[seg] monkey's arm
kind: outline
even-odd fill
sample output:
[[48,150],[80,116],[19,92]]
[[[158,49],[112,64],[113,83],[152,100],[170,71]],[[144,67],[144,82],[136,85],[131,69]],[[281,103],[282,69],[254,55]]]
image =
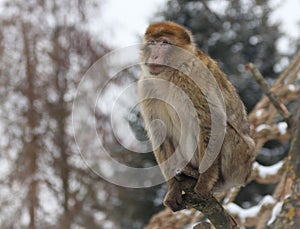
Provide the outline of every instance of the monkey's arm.
[[164,204],[169,207],[172,211],[176,211],[180,210],[184,208],[182,201],[182,195],[180,187],[178,181],[174,177],[176,173],[176,170],[182,162],[182,159],[178,158],[179,154],[175,154],[175,150],[174,144],[172,140],[172,127],[170,118],[167,114],[165,105],[162,101],[156,100],[148,100],[141,103],[141,109],[145,123],[148,135],[151,141],[154,154],[159,165],[168,187],[168,191],[166,195],[164,200]]
[[[176,173],[177,168],[180,166],[181,160],[175,152],[175,148],[173,143],[171,139],[168,135],[164,136],[162,135],[163,131],[156,125],[152,125],[148,130],[148,134],[153,146],[155,156],[158,163],[166,181],[168,189],[167,193],[164,199],[164,204],[168,207],[173,211],[178,211],[185,208],[182,201],[182,194],[181,189],[178,182],[174,177]],[[165,140],[160,144],[161,139]]]
[[178,162],[178,160],[176,160],[176,156],[174,153],[175,149],[172,143],[169,139],[165,139],[164,143],[158,148],[154,151],[157,161],[166,180],[168,191],[164,199],[164,204],[168,207],[173,211],[177,211],[185,208],[185,207],[182,201],[182,192],[178,182],[175,178],[175,172]]

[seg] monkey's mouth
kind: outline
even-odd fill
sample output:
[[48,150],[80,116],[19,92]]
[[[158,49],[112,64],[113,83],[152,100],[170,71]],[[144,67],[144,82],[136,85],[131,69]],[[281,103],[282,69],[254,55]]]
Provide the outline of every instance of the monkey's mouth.
[[154,75],[156,75],[160,73],[164,70],[165,66],[166,65],[154,64],[147,64],[148,68],[149,68],[149,72]]

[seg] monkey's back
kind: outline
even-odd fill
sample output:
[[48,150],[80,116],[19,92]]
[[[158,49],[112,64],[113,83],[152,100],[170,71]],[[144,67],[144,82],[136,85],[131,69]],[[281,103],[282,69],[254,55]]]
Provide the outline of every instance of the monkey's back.
[[[254,161],[256,154],[254,150],[255,146],[253,139],[250,136],[250,131],[248,119],[244,105],[234,87],[229,81],[224,73],[219,68],[215,61],[211,59],[211,58],[200,50],[198,52],[198,57],[212,74],[209,76],[213,76],[218,84],[223,96],[225,105],[227,119],[226,132],[220,155],[212,166],[217,166],[221,167],[219,179],[214,189],[216,191],[222,191],[225,189],[235,186],[240,186],[244,185],[251,172],[252,166],[252,162]],[[206,96],[191,78],[178,71],[170,70],[169,74],[164,75],[165,79],[173,83],[184,91],[191,100],[197,113],[201,134],[204,138],[204,148],[206,148],[209,142],[211,135],[211,111]],[[198,169],[204,153],[200,151],[194,155],[191,161],[191,165]],[[184,103],[174,96],[174,100],[178,99],[178,103]],[[204,81],[202,87],[206,86]]]
[[229,188],[235,186],[240,186],[244,184],[251,173],[252,165],[256,155],[255,150],[255,144],[253,140],[250,136],[250,131],[249,124],[245,108],[233,85],[229,81],[224,73],[219,68],[215,61],[199,49],[198,56],[210,71],[215,78],[223,95],[226,111],[227,124],[225,137],[221,151],[221,167],[222,179],[216,184],[215,189],[217,191],[221,191],[225,188]]

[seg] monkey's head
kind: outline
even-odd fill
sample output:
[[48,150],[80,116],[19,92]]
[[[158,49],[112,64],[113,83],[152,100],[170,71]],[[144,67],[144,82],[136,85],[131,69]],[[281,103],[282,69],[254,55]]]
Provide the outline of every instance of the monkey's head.
[[178,58],[178,51],[177,54],[174,51],[174,45],[188,51],[194,53],[195,47],[192,36],[191,32],[182,26],[172,22],[168,21],[166,22],[159,22],[151,24],[147,29],[144,36],[144,44],[142,48],[142,54],[141,58],[146,67],[150,74],[157,75],[164,71],[168,66],[172,58]]

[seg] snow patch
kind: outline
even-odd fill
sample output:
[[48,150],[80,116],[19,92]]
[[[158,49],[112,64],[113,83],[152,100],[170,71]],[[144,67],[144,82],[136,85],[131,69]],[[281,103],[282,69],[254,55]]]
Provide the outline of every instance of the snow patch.
[[182,215],[180,214],[176,214],[175,217],[177,219],[181,219],[182,217]]
[[236,189],[235,187],[234,187],[230,189],[229,194],[230,195],[227,195],[223,201],[224,206],[225,205],[229,203],[230,203],[232,195],[233,194],[235,193]]
[[257,126],[255,130],[257,132],[259,132],[265,129],[270,129],[270,126],[265,124],[260,124],[262,125]]
[[294,92],[296,90],[296,86],[292,84],[290,84],[286,87],[288,87],[289,91]]
[[185,209],[180,212],[186,215],[191,215],[193,211],[190,209]]
[[274,206],[274,207],[272,211],[271,217],[268,222],[267,225],[269,225],[273,223],[281,211],[283,205],[283,201],[279,202]]
[[263,205],[271,204],[275,204],[275,200],[272,196],[268,195],[261,200],[259,204],[250,208],[246,209],[241,208],[241,207],[234,203],[230,203],[226,206],[225,207],[229,212],[229,213],[233,214],[238,215],[242,222],[244,223],[246,220],[246,218],[252,218],[257,216],[260,210]]
[[256,162],[254,162],[253,167],[254,170],[257,169],[260,177],[265,178],[269,176],[274,175],[278,172],[283,165],[284,163],[283,161],[279,161],[279,162],[271,166],[263,166]]
[[257,118],[260,118],[264,110],[262,109],[260,109],[255,112],[257,113],[255,113]]
[[279,123],[278,124],[278,129],[281,135],[283,135],[287,133],[287,128],[288,126],[286,122],[281,122]]

